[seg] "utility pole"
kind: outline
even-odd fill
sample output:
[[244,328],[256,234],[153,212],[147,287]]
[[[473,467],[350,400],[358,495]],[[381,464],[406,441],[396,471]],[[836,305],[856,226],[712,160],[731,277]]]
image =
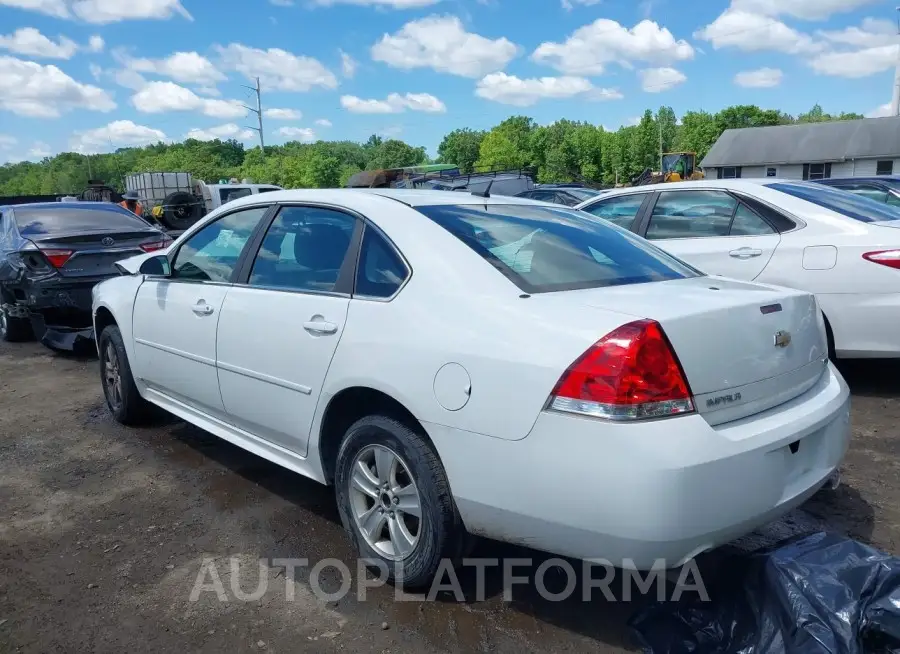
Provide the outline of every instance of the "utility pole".
[[257,114],[258,120],[258,127],[248,127],[248,128],[258,132],[260,140],[261,152],[263,158],[265,157],[264,148],[263,116],[261,102],[261,94],[259,77],[256,77],[256,86],[250,86],[242,85],[256,94],[257,101],[255,109],[246,105],[241,105],[249,111]]
[[91,166],[91,160],[90,155],[86,155],[88,168],[88,177],[89,181],[93,178]]
[[660,172],[663,173],[663,134],[662,123],[660,114],[658,111],[657,116],[657,120],[659,128],[659,150]]
[[[900,17],[898,17],[898,53],[894,79],[891,109],[890,116],[896,116],[900,115]],[[895,9],[900,13],[900,6]]]

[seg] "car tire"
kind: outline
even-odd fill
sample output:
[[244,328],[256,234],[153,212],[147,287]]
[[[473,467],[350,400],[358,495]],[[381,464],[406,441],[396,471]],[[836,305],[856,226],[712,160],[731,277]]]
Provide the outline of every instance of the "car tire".
[[105,328],[99,338],[98,347],[100,360],[101,382],[108,407],[113,416],[119,423],[130,426],[135,426],[148,422],[153,413],[153,406],[141,396],[134,381],[124,344],[119,328],[113,324]]
[[[451,494],[445,471],[430,443],[419,433],[394,419],[383,416],[367,416],[354,423],[347,431],[337,456],[335,490],[341,520],[361,557],[369,560],[387,576],[387,580],[411,590],[430,586],[444,559],[456,565],[462,559],[469,539]],[[379,471],[379,463],[387,461],[391,455],[396,463],[392,474]],[[360,464],[368,466],[368,476],[361,472]],[[369,492],[374,486],[377,497],[363,491],[361,485]],[[389,488],[383,486],[384,478],[390,479]],[[419,515],[416,519],[414,506],[417,501]],[[415,501],[411,497],[410,485],[416,494]],[[364,534],[363,524],[372,528]],[[378,529],[380,535],[372,536]]]
[[33,339],[34,335],[30,321],[26,318],[16,318],[9,316],[6,309],[0,306],[0,340],[7,342],[21,342]]

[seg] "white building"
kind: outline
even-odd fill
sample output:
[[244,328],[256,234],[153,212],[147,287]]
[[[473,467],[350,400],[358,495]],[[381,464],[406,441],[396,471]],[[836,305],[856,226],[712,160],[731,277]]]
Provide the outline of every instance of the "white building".
[[869,119],[725,130],[701,163],[706,179],[773,177],[802,180],[900,174],[900,116]]

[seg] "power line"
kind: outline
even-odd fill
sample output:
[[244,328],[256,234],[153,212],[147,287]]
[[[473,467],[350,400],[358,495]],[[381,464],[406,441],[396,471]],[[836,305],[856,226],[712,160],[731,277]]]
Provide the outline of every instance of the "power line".
[[258,127],[247,127],[259,133],[261,152],[263,159],[265,158],[264,145],[263,116],[261,102],[261,94],[259,77],[257,77],[255,87],[243,85],[243,86],[251,91],[255,92],[257,100],[257,108],[255,109],[246,105],[241,105],[250,112],[256,113],[258,118]]

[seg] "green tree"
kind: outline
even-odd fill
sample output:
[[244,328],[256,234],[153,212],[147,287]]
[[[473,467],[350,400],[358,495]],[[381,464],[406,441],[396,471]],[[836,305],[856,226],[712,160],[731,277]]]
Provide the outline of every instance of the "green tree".
[[428,159],[424,148],[411,146],[399,140],[391,139],[382,142],[373,148],[372,156],[368,163],[369,169],[396,168],[423,164]]
[[692,152],[696,153],[698,164],[705,157],[709,150],[719,137],[721,132],[714,116],[704,111],[689,111],[684,114],[681,120],[682,124],[678,132],[674,147],[676,151]]
[[439,162],[454,164],[459,167],[462,172],[471,172],[479,156],[480,146],[486,135],[485,131],[476,131],[465,128],[452,131],[446,135],[439,146],[437,152]]
[[514,116],[505,120],[491,130],[482,141],[479,152],[479,158],[476,165],[480,167],[499,167],[522,168],[530,166],[532,162],[531,141],[531,136],[536,127],[534,122],[530,117],[520,116]]

